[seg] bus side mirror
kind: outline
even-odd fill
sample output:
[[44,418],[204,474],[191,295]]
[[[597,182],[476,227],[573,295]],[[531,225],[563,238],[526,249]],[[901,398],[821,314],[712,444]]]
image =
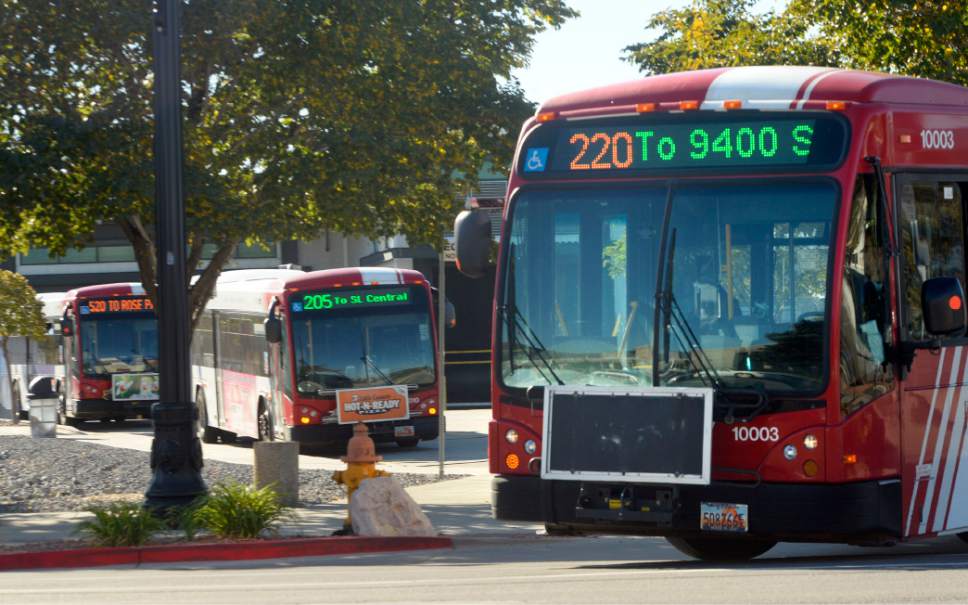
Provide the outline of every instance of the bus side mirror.
[[281,319],[274,317],[269,317],[264,320],[265,337],[268,343],[276,344],[282,341],[282,330]]
[[926,332],[935,336],[961,335],[965,333],[966,325],[965,297],[960,281],[951,277],[937,277],[923,282],[921,295],[923,316]]
[[72,337],[74,334],[74,324],[73,320],[65,317],[61,321],[60,327],[61,335],[65,337]]
[[489,217],[485,212],[474,209],[460,212],[455,220],[454,233],[457,269],[470,278],[479,278],[485,275],[489,262],[491,243],[491,225]]

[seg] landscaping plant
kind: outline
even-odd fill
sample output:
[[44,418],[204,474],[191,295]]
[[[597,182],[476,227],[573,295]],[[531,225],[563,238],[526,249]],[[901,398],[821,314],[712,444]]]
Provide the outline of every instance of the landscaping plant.
[[97,506],[87,509],[94,514],[94,519],[85,521],[80,524],[78,531],[92,538],[97,546],[139,546],[145,544],[152,534],[165,528],[164,523],[149,511],[138,504],[129,502],[116,502],[106,506]]
[[257,538],[265,532],[275,532],[277,524],[289,515],[285,506],[281,504],[277,492],[269,486],[258,489],[240,483],[216,484],[211,490],[208,496],[193,513],[193,519],[197,526],[204,529],[221,538]]

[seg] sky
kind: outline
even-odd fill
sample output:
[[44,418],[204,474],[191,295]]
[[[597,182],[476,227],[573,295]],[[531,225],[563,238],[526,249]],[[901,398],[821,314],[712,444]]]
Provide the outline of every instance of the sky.
[[[566,0],[567,4],[581,13],[580,17],[568,21],[558,30],[549,30],[537,35],[529,67],[512,72],[519,80],[529,99],[539,103],[556,95],[597,86],[635,79],[642,76],[635,65],[621,60],[626,46],[652,39],[657,33],[646,31],[646,25],[653,14],[671,8],[682,8],[691,4],[692,0],[653,1],[647,0]],[[761,0],[756,6],[755,11],[781,10],[786,0]]]

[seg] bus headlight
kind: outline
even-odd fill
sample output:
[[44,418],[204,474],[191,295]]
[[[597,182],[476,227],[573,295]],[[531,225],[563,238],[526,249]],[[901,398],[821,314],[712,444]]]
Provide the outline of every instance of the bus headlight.
[[783,452],[784,457],[789,461],[794,460],[797,456],[797,449],[793,444],[789,444],[784,447]]
[[536,441],[529,439],[524,442],[524,449],[527,454],[532,455],[536,452]]
[[513,428],[507,430],[505,434],[506,441],[511,444],[517,443],[519,439],[519,435],[517,431]]
[[804,447],[808,450],[813,450],[817,448],[819,444],[819,440],[815,435],[811,434],[807,434],[803,440]]

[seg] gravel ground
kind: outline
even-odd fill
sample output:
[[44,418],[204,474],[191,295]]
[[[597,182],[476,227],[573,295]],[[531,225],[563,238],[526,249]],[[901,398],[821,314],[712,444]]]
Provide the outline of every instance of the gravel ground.
[[[91,506],[121,500],[142,501],[151,478],[148,453],[65,439],[35,439],[25,436],[0,436],[0,513],[64,511],[81,511]],[[339,500],[344,497],[343,488],[332,480],[330,471],[301,469],[299,495],[303,506]],[[235,481],[248,484],[252,481],[252,466],[206,460],[201,473],[208,486]],[[405,487],[436,481],[438,477],[431,475],[393,474]]]

